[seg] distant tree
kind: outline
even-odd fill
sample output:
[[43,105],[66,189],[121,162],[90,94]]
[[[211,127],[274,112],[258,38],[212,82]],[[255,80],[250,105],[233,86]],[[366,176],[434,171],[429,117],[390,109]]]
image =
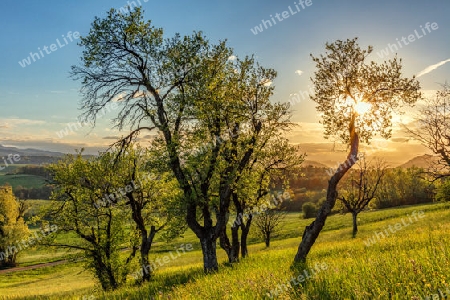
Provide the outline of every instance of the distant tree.
[[13,267],[16,265],[16,261],[17,255],[20,249],[20,243],[24,238],[28,236],[29,232],[28,228],[25,223],[23,216],[25,212],[26,208],[23,203],[21,203],[14,198],[12,187],[8,185],[0,187],[0,268]]
[[450,201],[450,178],[444,178],[446,179],[442,179],[440,184],[437,188],[436,199],[438,201]]
[[353,226],[352,236],[355,238],[358,230],[357,223],[357,215],[366,208],[370,202],[370,201],[374,199],[378,188],[381,184],[383,178],[386,173],[386,164],[380,159],[376,161],[373,165],[366,160],[365,156],[362,156],[357,164],[358,168],[357,170],[352,170],[343,177],[339,190],[338,198],[344,205],[348,211],[352,214]]
[[305,219],[312,218],[316,215],[317,211],[317,205],[312,202],[304,202],[302,206],[303,218]]
[[337,185],[342,177],[358,161],[359,141],[368,143],[377,132],[384,138],[390,138],[392,113],[397,110],[404,104],[413,104],[421,97],[419,83],[414,77],[410,79],[402,77],[402,69],[401,60],[396,58],[382,64],[378,64],[374,62],[366,63],[366,58],[374,49],[370,46],[365,50],[361,49],[357,43],[357,38],[344,41],[338,40],[333,43],[326,43],[326,53],[317,58],[311,55],[317,69],[312,80],[314,85],[314,94],[309,97],[317,104],[316,109],[320,113],[325,130],[325,137],[335,136],[350,148],[346,161],[339,165],[329,180],[326,200],[318,212],[315,220],[305,228],[294,262],[305,262],[308,254],[320,233],[336,202],[337,194]]
[[268,209],[255,217],[255,226],[260,234],[264,239],[266,247],[269,247],[271,238],[273,235],[279,228],[282,222],[286,216],[286,212],[282,211],[278,209]]
[[439,160],[430,160],[434,163],[430,167],[429,173],[436,179],[438,178],[450,176],[450,85],[447,84],[442,85],[442,90],[437,91],[435,97],[426,99],[424,99],[425,104],[419,108],[419,114],[415,120],[416,128],[406,128],[409,134],[438,156]]
[[376,193],[375,200],[370,203],[377,208],[385,208],[403,205],[409,205],[432,202],[433,200],[433,196],[434,184],[430,183],[430,179],[428,178],[424,169],[415,167],[405,169],[401,168],[388,169],[384,177],[383,184],[378,187]]

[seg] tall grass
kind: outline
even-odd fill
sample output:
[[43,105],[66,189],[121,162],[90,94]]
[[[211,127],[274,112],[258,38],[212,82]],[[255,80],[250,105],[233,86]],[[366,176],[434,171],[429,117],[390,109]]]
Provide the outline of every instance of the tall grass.
[[[182,256],[172,263],[157,271],[153,281],[141,287],[128,286],[118,291],[107,293],[100,292],[95,294],[96,299],[287,299],[421,299],[449,289],[450,275],[450,215],[449,204],[433,204],[362,213],[360,217],[359,232],[357,238],[351,238],[351,217],[338,215],[330,217],[325,229],[312,249],[306,265],[292,267],[293,258],[296,252],[302,229],[313,220],[300,220],[298,214],[289,216],[283,229],[279,234],[279,239],[272,242],[269,249],[261,243],[251,245],[249,251],[251,256],[234,265],[222,264],[219,271],[210,275],[202,274],[201,251],[194,251]],[[425,211],[425,217],[416,221],[370,246],[366,246],[364,242],[374,234],[398,223],[415,210]],[[299,284],[297,279],[306,271],[311,274],[310,270],[317,266],[327,266]],[[70,299],[80,299],[80,295],[86,294],[86,288],[76,294],[66,295]],[[218,250],[222,262],[226,260],[222,250]],[[61,294],[53,297],[49,299],[61,299]]]

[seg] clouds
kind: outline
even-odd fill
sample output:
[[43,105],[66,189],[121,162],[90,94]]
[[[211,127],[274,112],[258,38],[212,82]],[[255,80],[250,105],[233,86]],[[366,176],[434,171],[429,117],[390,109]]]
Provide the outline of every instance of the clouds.
[[298,70],[295,71],[295,74],[299,75],[300,77],[303,73],[303,71],[298,69]]
[[7,129],[14,128],[21,125],[39,125],[44,124],[47,122],[40,120],[23,119],[17,118],[12,118],[8,119],[5,119],[0,121],[0,128],[4,128]]
[[423,70],[418,73],[416,77],[417,78],[418,78],[426,74],[427,74],[450,61],[450,59],[448,59],[429,66]]

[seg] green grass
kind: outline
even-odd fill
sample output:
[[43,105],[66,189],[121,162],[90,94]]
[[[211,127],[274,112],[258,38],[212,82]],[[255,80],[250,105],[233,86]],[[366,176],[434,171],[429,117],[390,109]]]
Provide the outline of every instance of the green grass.
[[1,164],[0,165],[1,167],[2,165],[3,169],[0,169],[0,175],[4,175],[10,173],[14,173],[21,167],[26,165],[22,164],[16,164],[5,166],[3,161],[0,161]]
[[[250,240],[258,242],[249,246],[250,257],[232,266],[227,265],[223,249],[218,249],[219,259],[222,263],[219,272],[209,275],[203,274],[201,252],[197,241],[192,232],[187,232],[183,239],[174,239],[169,245],[158,241],[151,255],[151,259],[163,256],[165,252],[182,243],[193,243],[194,251],[186,253],[157,270],[153,281],[141,287],[128,286],[114,292],[107,293],[99,292],[94,280],[88,281],[89,273],[83,272],[77,276],[81,269],[79,265],[74,264],[41,270],[34,276],[26,272],[19,272],[0,279],[0,291],[15,291],[15,295],[31,295],[36,288],[36,294],[44,295],[38,299],[79,299],[83,296],[95,295],[96,299],[267,299],[278,289],[277,299],[417,299],[449,288],[450,276],[450,203],[413,206],[360,213],[359,232],[356,238],[351,238],[351,215],[337,215],[331,216],[308,257],[308,265],[291,267],[304,227],[313,221],[300,219],[299,214],[288,214],[282,229],[267,249],[253,233]],[[368,247],[363,243],[369,238],[406,218],[414,211],[425,211],[425,217],[414,222],[398,231]],[[292,278],[297,277],[306,269],[314,268],[316,264],[328,267],[300,284],[289,283]],[[63,292],[56,287],[62,280],[53,273],[68,279]],[[55,281],[55,287],[42,291],[40,284],[34,284],[33,280],[50,285]],[[12,299],[25,299],[17,296]]]
[[29,219],[29,218],[38,214],[41,210],[50,205],[51,205],[52,201],[50,200],[43,200],[27,199],[29,200],[25,200],[25,201],[28,206],[28,208],[26,212],[25,213],[25,219]]
[[0,186],[4,185],[7,183],[12,186],[14,190],[17,186],[21,186],[27,188],[37,188],[41,187],[46,183],[44,178],[40,176],[21,174],[16,174],[12,175],[1,175],[0,178]]

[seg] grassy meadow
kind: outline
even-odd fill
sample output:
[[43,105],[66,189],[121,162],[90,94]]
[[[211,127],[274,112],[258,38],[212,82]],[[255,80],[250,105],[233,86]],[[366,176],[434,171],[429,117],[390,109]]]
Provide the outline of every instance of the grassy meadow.
[[14,175],[8,175],[0,176],[0,185],[10,184],[13,188],[17,188],[15,187],[20,186],[27,188],[38,188],[42,186],[46,183],[44,178],[43,178],[39,176],[23,174],[16,174]]
[[[130,286],[108,293],[103,293],[90,273],[82,269],[82,262],[71,262],[61,265],[32,270],[0,274],[0,299],[272,299],[427,299],[439,299],[437,295],[445,295],[448,288],[450,298],[450,209],[450,203],[440,203],[364,212],[359,215],[359,231],[356,238],[351,238],[351,214],[331,216],[308,257],[307,265],[292,267],[292,262],[298,246],[303,229],[312,219],[302,220],[297,213],[288,214],[281,229],[272,241],[270,248],[266,248],[254,231],[250,237],[249,257],[234,265],[227,265],[224,251],[218,248],[219,259],[222,263],[219,272],[209,275],[203,274],[201,250],[198,241],[189,230],[184,236],[167,243],[158,240],[151,253],[151,259],[160,258],[183,243],[192,243],[194,250],[183,254],[157,269],[152,282],[141,287],[132,286],[133,280],[130,276]],[[61,259],[66,253],[49,251],[44,249],[34,248],[25,250],[20,255],[19,262],[24,265],[39,261],[49,261]],[[381,232],[388,232],[389,228],[396,228],[396,232],[382,237]],[[424,211],[422,218],[412,217],[413,212]],[[365,244],[370,237],[376,242],[369,246]]]

